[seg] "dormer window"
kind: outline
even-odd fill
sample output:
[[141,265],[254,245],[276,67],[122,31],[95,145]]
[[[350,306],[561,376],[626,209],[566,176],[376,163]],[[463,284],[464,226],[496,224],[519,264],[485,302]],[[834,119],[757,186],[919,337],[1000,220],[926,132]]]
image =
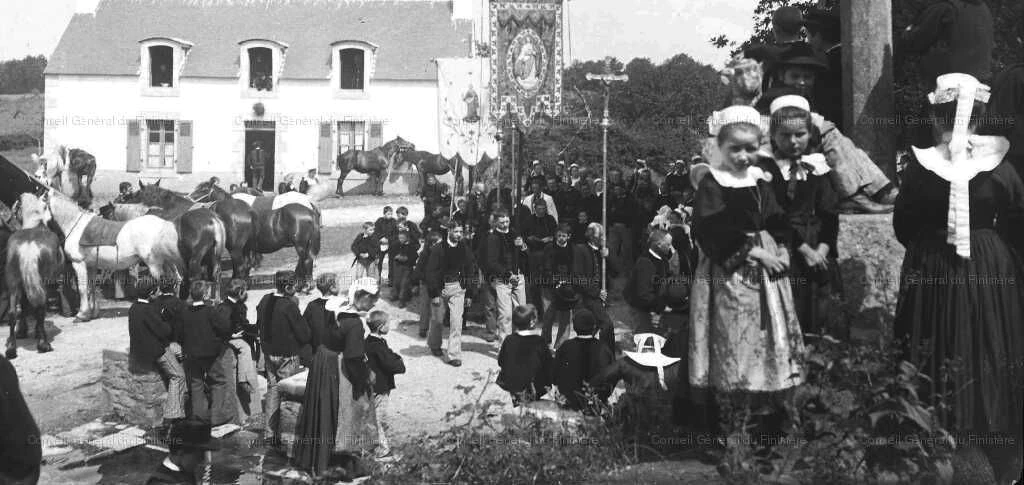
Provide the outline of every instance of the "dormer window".
[[190,42],[179,39],[163,37],[154,37],[140,41],[140,82],[144,96],[177,96],[180,83],[180,77],[192,45]]
[[377,46],[363,41],[343,41],[332,44],[332,70],[330,75],[336,95],[343,98],[348,97],[364,97],[373,73]]
[[340,69],[340,89],[347,90],[362,90],[364,87],[364,50],[356,48],[346,48],[339,51]]
[[243,96],[262,97],[275,92],[277,87],[284,62],[284,57],[287,45],[279,42],[263,39],[251,39],[240,42],[240,69],[239,76],[243,91]]
[[173,87],[174,83],[174,48],[165,45],[149,46],[150,62],[150,86],[155,87]]

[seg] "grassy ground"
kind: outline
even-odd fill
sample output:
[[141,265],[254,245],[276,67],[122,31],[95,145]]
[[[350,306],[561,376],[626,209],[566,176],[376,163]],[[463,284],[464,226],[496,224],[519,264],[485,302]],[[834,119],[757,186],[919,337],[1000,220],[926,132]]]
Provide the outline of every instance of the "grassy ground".
[[31,94],[19,94],[17,95],[0,95],[0,137],[19,135],[28,135],[41,137],[43,129],[44,99],[42,94],[35,95]]

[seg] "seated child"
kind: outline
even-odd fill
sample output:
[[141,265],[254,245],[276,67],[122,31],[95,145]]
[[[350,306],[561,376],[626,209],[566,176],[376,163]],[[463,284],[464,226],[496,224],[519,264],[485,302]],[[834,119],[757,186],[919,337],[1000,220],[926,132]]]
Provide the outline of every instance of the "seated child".
[[374,376],[373,388],[378,437],[377,459],[383,459],[391,457],[391,450],[385,433],[390,427],[388,411],[391,391],[395,388],[394,375],[399,374],[404,374],[406,370],[402,357],[391,349],[388,345],[385,337],[389,330],[388,314],[382,311],[374,311],[369,315],[368,326],[371,332],[365,341],[365,349],[368,365]]
[[498,386],[511,393],[513,405],[518,406],[523,403],[538,400],[546,393],[551,383],[552,357],[548,344],[535,328],[537,322],[536,309],[531,305],[517,306],[513,311],[512,322],[515,332],[505,339],[499,352],[498,363],[500,370],[497,381]]
[[[575,410],[584,410],[587,404],[584,394],[584,384],[606,367],[615,361],[614,355],[607,345],[603,345],[597,338],[597,330],[596,319],[590,311],[578,308],[573,315],[573,329],[578,336],[565,342],[557,351],[555,357],[554,382],[560,392],[566,399],[566,407]],[[603,402],[610,396],[611,388],[598,390],[598,398]]]

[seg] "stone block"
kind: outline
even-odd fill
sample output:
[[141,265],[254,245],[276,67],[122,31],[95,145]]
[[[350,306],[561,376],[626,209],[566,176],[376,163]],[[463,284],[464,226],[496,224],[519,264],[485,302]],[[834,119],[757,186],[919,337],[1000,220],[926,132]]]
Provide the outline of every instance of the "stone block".
[[841,217],[838,246],[840,271],[843,285],[837,317],[837,324],[850,330],[851,337],[861,340],[882,338],[892,340],[892,327],[897,300],[902,263],[905,250],[895,237],[891,214],[881,215],[845,215]]
[[159,425],[162,421],[162,407],[166,394],[166,389],[161,377],[155,370],[147,369],[131,361],[127,352],[105,349],[103,353],[101,381],[106,408],[124,422],[145,427]]

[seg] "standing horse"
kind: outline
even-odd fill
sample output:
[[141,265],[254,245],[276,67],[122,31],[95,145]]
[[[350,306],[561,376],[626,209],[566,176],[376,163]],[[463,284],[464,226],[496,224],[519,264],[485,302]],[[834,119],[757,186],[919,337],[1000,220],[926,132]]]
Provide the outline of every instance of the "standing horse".
[[191,200],[159,186],[159,181],[153,184],[146,185],[139,181],[140,190],[134,193],[129,200],[160,209],[155,215],[174,223],[179,236],[178,245],[179,252],[187,267],[182,284],[182,292],[187,291],[191,280],[195,278],[215,282],[214,290],[215,296],[219,294],[221,270],[221,260],[226,251],[227,239],[225,225],[214,211],[205,207],[199,207]]
[[299,288],[305,289],[312,276],[314,261],[320,250],[320,216],[314,208],[298,203],[289,203],[276,207],[274,203],[275,196],[254,197],[244,194],[230,194],[214,185],[208,195],[211,200],[219,202],[232,198],[242,201],[251,206],[256,216],[255,251],[259,254],[266,254],[275,252],[286,247],[293,247],[298,255],[298,260],[295,270],[297,276],[300,280]]
[[461,157],[458,153],[452,159],[447,159],[439,154],[435,154],[423,151],[411,151],[401,155],[402,163],[409,163],[416,167],[420,177],[420,188],[425,187],[427,175],[431,175],[438,176],[453,172],[455,182],[454,193],[461,193],[458,188],[463,186],[464,182],[462,171],[458,169],[461,161]]
[[[206,203],[213,202],[211,208],[218,216],[223,223],[226,233],[226,248],[232,258],[232,278],[248,278],[255,256],[255,241],[257,218],[256,214],[248,204],[241,200],[229,197],[223,189],[208,181],[199,184],[188,198],[198,203]],[[214,198],[215,192],[223,195],[219,201]]]
[[144,215],[158,215],[161,211],[139,203],[130,203],[118,204],[111,202],[99,208],[99,213],[104,219],[115,221],[126,221],[138,218]]
[[[75,321],[87,321],[96,316],[97,308],[94,299],[94,275],[96,270],[123,270],[141,262],[145,263],[153,277],[159,279],[168,270],[180,274],[184,265],[178,249],[178,234],[173,224],[153,215],[148,215],[122,223],[107,221],[90,212],[81,209],[74,201],[60,193],[51,192],[45,201],[47,213],[65,236],[63,249],[76,274],[81,300],[80,309]],[[35,197],[30,194],[23,197]],[[88,232],[89,238],[83,238]]]
[[69,149],[61,144],[53,153],[45,157],[40,155],[32,154],[32,158],[38,165],[36,176],[71,198],[84,208],[88,208],[92,200],[91,184],[94,179],[96,170],[96,161],[94,156],[83,150],[75,148]]
[[340,171],[336,192],[338,196],[343,196],[343,184],[346,177],[352,170],[374,177],[374,195],[383,195],[383,185],[388,173],[398,154],[403,151],[415,149],[415,145],[397,136],[395,139],[378,148],[368,151],[363,151],[352,149],[338,155],[337,160],[337,166]]
[[35,321],[35,335],[38,352],[42,353],[51,351],[44,325],[47,294],[47,282],[60,280],[64,268],[65,258],[58,235],[51,231],[43,224],[27,229],[22,229],[12,233],[7,227],[0,228],[0,244],[7,250],[0,269],[4,274],[3,289],[0,293],[0,316],[9,311],[14,312],[20,302],[20,311],[16,318],[13,314],[10,319],[10,334],[6,344],[6,358],[11,359],[17,358],[17,338],[27,338],[26,316],[31,315]]

